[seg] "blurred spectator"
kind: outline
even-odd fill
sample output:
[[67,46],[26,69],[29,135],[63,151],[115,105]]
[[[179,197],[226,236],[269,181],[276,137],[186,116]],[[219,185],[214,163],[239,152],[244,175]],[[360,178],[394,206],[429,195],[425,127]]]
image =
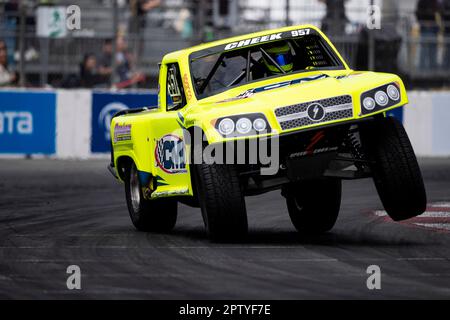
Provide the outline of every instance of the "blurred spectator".
[[126,41],[123,36],[119,35],[116,40],[116,62],[117,66],[116,72],[120,81],[124,81],[130,78],[131,74],[131,67],[132,57],[128,50],[128,46]]
[[321,29],[326,33],[330,35],[334,35],[341,36],[345,34],[345,30],[347,22],[349,21],[346,15],[345,8],[345,0],[318,0],[321,2],[326,4],[326,13],[322,21]]
[[95,55],[90,53],[84,55],[83,61],[80,67],[80,83],[81,87],[87,88],[100,87],[106,87],[108,80],[108,78],[98,72],[97,65],[97,61]]
[[123,35],[118,35],[116,42],[116,73],[119,79],[119,83],[115,83],[114,86],[120,88],[124,88],[129,87],[139,82],[143,81],[145,77],[142,73],[136,72],[132,72],[132,61],[133,63],[132,55],[129,53],[127,43],[125,40]]
[[19,0],[12,0],[6,1],[3,5],[3,15],[4,13],[3,20],[3,29],[7,35],[4,36],[5,42],[8,48],[8,52],[7,53],[8,57],[8,61],[13,61],[14,57],[14,53],[16,48],[16,42],[17,32],[19,17]]
[[191,12],[186,8],[182,8],[179,13],[177,18],[174,22],[174,29],[182,35],[180,36],[184,39],[188,39],[192,37],[193,35],[193,25]]
[[143,35],[146,25],[146,14],[153,9],[161,5],[161,0],[129,0],[130,10],[131,13],[129,25],[129,34],[131,38],[132,42],[132,48],[135,54],[139,56],[142,52]]
[[6,86],[11,85],[15,82],[16,78],[16,74],[12,72],[9,71],[8,66],[8,58],[6,42],[4,40],[0,40],[0,86]]
[[100,55],[99,60],[99,73],[104,76],[108,78],[108,80],[110,79],[112,72],[112,53],[113,49],[112,40],[110,39],[106,39],[103,44],[101,57]]
[[443,8],[442,19],[444,26],[444,33],[445,49],[443,61],[443,67],[447,69],[450,69],[450,0],[444,0],[443,3]]
[[440,11],[439,0],[419,0],[416,9],[416,16],[420,26],[421,44],[419,66],[421,70],[435,69],[437,66],[437,37],[439,30]]

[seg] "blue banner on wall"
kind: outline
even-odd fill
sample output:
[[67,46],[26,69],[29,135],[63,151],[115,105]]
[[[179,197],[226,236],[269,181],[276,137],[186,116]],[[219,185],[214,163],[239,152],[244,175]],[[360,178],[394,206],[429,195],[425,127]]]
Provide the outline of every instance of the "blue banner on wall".
[[56,94],[51,92],[0,91],[0,153],[13,154],[54,154],[56,141]]
[[149,107],[157,105],[157,93],[106,93],[94,92],[92,99],[92,120],[91,151],[94,153],[110,152],[110,124],[112,116],[117,112],[129,108]]

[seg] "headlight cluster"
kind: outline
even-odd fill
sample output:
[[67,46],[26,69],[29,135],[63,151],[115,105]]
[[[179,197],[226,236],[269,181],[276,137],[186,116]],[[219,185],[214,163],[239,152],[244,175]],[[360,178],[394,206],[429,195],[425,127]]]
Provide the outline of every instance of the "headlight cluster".
[[366,92],[362,94],[361,98],[361,102],[362,108],[361,107],[362,114],[366,114],[384,109],[395,105],[399,102],[401,97],[399,88],[396,83],[392,83]]
[[217,119],[215,127],[220,134],[224,136],[237,135],[248,135],[266,133],[270,131],[270,127],[264,115],[259,113],[257,114],[247,114],[243,115],[226,117]]

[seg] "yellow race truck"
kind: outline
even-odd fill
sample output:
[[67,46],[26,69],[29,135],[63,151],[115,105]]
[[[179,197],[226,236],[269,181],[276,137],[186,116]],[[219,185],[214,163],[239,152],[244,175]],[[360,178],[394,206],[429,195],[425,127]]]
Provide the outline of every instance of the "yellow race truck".
[[169,232],[176,223],[178,202],[200,207],[209,238],[216,240],[235,239],[246,234],[248,228],[245,197],[279,189],[286,200],[290,217],[297,230],[303,233],[320,233],[330,230],[336,222],[341,203],[341,180],[373,177],[378,193],[387,212],[395,220],[407,219],[425,212],[426,195],[420,170],[412,147],[402,124],[394,118],[386,116],[386,111],[406,105],[408,101],[403,81],[394,74],[352,71],[329,39],[315,26],[303,25],[260,32],[208,43],[167,54],[160,63],[158,107],[123,110],[113,117],[111,125],[111,163],[108,169],[124,184],[127,204],[131,219],[137,230]]

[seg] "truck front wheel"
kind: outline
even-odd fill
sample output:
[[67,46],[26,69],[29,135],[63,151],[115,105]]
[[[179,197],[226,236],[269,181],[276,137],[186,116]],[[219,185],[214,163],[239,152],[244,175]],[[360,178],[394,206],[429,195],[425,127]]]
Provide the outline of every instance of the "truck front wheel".
[[194,164],[196,190],[200,205],[205,226],[211,240],[216,241],[221,241],[238,240],[247,234],[248,226],[246,208],[244,196],[241,187],[236,169],[233,165],[217,164]]
[[373,163],[371,169],[376,188],[386,211],[393,220],[397,221],[407,219],[418,215],[424,212],[426,208],[426,193],[420,169],[415,155],[409,139],[403,125],[394,118],[389,117],[379,119],[361,126],[361,141],[363,146]]

